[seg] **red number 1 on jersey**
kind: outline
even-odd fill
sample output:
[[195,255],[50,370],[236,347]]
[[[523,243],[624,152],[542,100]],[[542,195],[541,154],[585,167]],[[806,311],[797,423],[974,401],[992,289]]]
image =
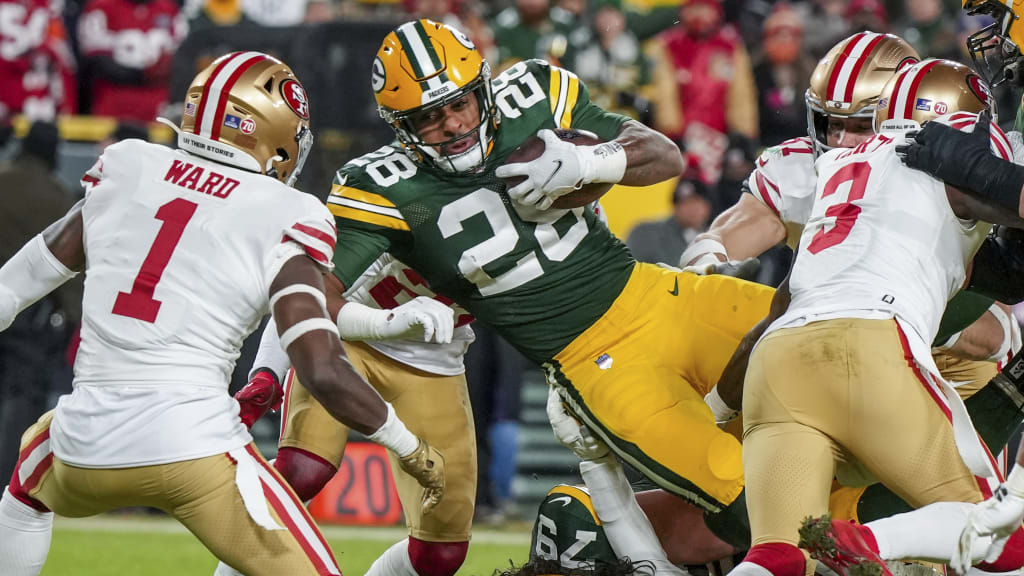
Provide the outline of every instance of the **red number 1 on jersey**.
[[839,186],[846,182],[851,182],[847,201],[830,207],[825,212],[825,216],[836,218],[834,226],[826,231],[824,228],[819,229],[806,249],[812,254],[816,254],[828,248],[843,242],[849,235],[861,211],[861,207],[852,203],[864,196],[868,179],[871,169],[870,163],[861,161],[848,164],[837,171],[827,182],[824,187],[821,198],[825,198],[836,192]]
[[112,313],[152,323],[156,318],[162,303],[153,298],[155,289],[188,223],[193,216],[198,205],[193,202],[178,198],[161,206],[154,217],[163,223],[134,281],[131,292],[119,292],[112,311]]

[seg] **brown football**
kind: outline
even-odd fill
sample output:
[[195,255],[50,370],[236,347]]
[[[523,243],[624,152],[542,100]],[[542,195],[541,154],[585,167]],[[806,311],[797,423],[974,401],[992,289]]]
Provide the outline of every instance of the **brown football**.
[[[558,198],[553,202],[552,207],[559,209],[568,209],[585,206],[601,198],[613,185],[608,183],[592,183],[583,186],[578,190],[566,194]],[[535,135],[527,139],[506,158],[506,164],[523,163],[537,159],[543,153],[545,146],[544,141]],[[559,138],[578,146],[587,146],[599,144],[604,141],[591,134],[571,129],[561,129],[553,131]],[[510,189],[523,180],[523,176],[505,179],[507,185]]]

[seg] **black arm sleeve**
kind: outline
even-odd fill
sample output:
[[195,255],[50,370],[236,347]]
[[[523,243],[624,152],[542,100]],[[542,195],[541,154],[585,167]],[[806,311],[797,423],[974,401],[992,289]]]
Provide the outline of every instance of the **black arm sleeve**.
[[1011,228],[997,227],[986,239],[974,258],[971,279],[966,289],[992,298],[1000,302],[1011,305],[1024,301],[1024,232]]

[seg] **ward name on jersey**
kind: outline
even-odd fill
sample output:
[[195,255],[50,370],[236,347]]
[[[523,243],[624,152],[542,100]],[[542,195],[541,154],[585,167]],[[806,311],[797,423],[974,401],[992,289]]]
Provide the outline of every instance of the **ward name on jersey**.
[[[951,210],[942,181],[903,166],[895,153],[896,139],[880,133],[853,149],[831,151],[818,159],[815,166],[819,175],[810,216],[801,238],[790,280],[792,300],[787,312],[771,326],[767,332],[820,320],[845,317],[898,318],[916,352],[935,337],[946,302],[965,283],[966,267],[991,227],[975,221],[963,222]],[[918,357],[918,362],[930,363],[930,357]]]
[[538,60],[529,60],[510,68],[493,81],[494,97],[502,119],[483,169],[475,174],[452,175],[415,163],[395,144],[350,161],[339,171],[327,203],[336,220],[341,248],[335,255],[335,274],[348,287],[383,253],[388,252],[420,273],[432,290],[451,298],[483,322],[496,328],[529,358],[540,363],[550,359],[603,314],[625,286],[635,262],[624,245],[612,235],[591,209],[541,211],[509,201],[504,182],[494,176],[494,171],[518,145],[541,129],[566,128],[589,130],[605,140],[613,139],[628,118],[607,112],[591,103],[585,85],[572,73]]
[[[796,249],[805,226],[810,218],[815,199],[815,193],[818,175],[815,169],[815,160],[811,139],[805,136],[788,140],[767,149],[760,155],[750,176],[743,183],[743,191],[749,193],[767,206],[778,216],[785,226],[787,235],[785,241],[790,248]],[[993,303],[992,299],[967,291],[959,291],[948,304],[935,339],[935,346],[943,344],[954,334],[965,329],[987,311]]]
[[89,257],[83,304],[82,343],[75,362],[75,393],[61,398],[51,430],[54,455],[73,465],[98,468],[140,466],[198,458],[235,449],[252,442],[226,389],[243,340],[268,312],[269,286],[287,259],[304,252],[328,269],[335,239],[332,216],[317,199],[270,178],[137,140],[128,140],[108,147],[82,181],[86,192],[83,211],[85,249]]

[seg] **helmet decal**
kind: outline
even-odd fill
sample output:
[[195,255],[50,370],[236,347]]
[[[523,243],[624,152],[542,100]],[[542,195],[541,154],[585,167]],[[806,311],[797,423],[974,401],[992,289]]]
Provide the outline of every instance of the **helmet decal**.
[[198,107],[195,125],[195,134],[216,140],[220,139],[221,129],[225,121],[224,117],[229,96],[238,79],[247,70],[257,63],[267,59],[267,55],[257,52],[236,52],[223,57],[216,66],[204,88]]
[[993,98],[991,92],[988,87],[978,75],[970,74],[967,78],[968,85],[971,90],[988,108],[992,109]]
[[384,88],[386,81],[386,73],[382,62],[379,56],[374,59],[371,72],[371,86],[375,93],[379,92]]
[[281,90],[285,100],[291,109],[301,118],[305,120],[309,120],[309,109],[308,100],[304,89],[295,79],[287,79],[281,85]]
[[474,50],[476,49],[475,44],[463,33],[455,27],[449,27],[450,30],[454,38],[467,49]]

